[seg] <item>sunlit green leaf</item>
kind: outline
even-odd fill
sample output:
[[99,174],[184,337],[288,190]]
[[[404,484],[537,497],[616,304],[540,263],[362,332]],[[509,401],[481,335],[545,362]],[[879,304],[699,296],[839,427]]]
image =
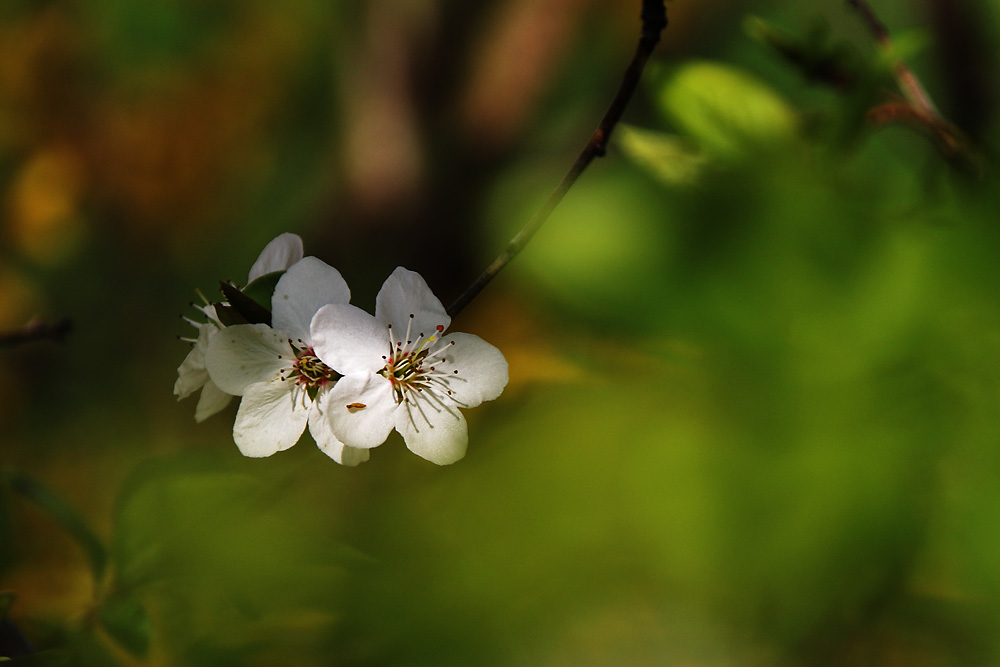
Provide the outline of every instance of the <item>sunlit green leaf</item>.
[[[518,258],[522,271],[528,271],[534,283],[549,290],[562,302],[578,309],[589,318],[646,316],[644,309],[658,287],[653,277],[658,275],[663,260],[665,217],[670,214],[657,205],[651,194],[661,189],[636,171],[595,171],[586,177],[587,186],[572,191],[553,214],[542,231],[533,239],[531,248]],[[504,222],[508,225],[519,218],[514,216]]]
[[725,64],[704,61],[684,64],[658,84],[658,100],[662,110],[683,133],[703,149],[721,156],[731,156],[765,148],[773,150],[791,140],[796,135],[798,120],[795,111],[773,90],[750,73]]
[[695,182],[707,161],[706,157],[677,136],[622,124],[617,130],[618,143],[626,154],[637,164],[647,169],[655,176],[668,185],[687,185]]
[[881,55],[889,64],[898,60],[907,61],[925,51],[932,42],[932,36],[925,30],[913,29],[893,33],[889,48],[881,50]]

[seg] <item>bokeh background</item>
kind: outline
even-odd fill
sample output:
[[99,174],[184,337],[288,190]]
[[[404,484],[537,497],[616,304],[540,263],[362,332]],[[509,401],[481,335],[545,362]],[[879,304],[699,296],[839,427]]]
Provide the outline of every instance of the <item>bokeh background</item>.
[[[177,404],[171,392],[198,289],[215,299],[220,277],[241,282],[260,249],[281,231],[302,234],[308,252],[341,269],[359,306],[370,308],[381,282],[398,264],[420,272],[447,305],[486,265],[558,181],[599,120],[635,47],[639,3],[614,0],[373,0],[365,2],[226,0],[4,0],[0,5],[0,333],[70,317],[67,338],[0,347],[0,607],[47,665],[985,665],[1000,662],[1000,228],[990,146],[996,146],[999,6],[970,0],[880,0],[873,5],[940,108],[978,147],[972,166],[943,155],[933,137],[900,123],[875,127],[864,114],[894,92],[890,66],[856,15],[840,1],[682,0],[667,3],[671,23],[606,158],[593,163],[537,238],[452,325],[496,344],[509,359],[511,382],[501,399],[470,412],[470,453],[444,469],[412,456],[395,434],[359,468],[341,468],[309,440],[266,460],[243,459],[231,439],[234,407],[197,426],[193,399]],[[799,47],[794,63],[774,49],[775,33]]]

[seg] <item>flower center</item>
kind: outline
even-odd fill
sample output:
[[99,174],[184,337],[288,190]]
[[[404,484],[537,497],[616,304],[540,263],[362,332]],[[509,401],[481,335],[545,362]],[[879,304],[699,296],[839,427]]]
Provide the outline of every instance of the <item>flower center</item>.
[[378,373],[389,380],[397,404],[405,402],[414,403],[417,395],[426,392],[432,395],[451,395],[452,391],[448,387],[450,379],[459,373],[456,369],[447,374],[441,367],[449,361],[445,354],[454,341],[442,346],[438,341],[438,336],[443,333],[444,325],[437,325],[435,334],[427,337],[422,333],[411,339],[411,332],[414,315],[410,314],[406,334],[403,340],[395,339],[391,324],[388,325],[390,353],[382,357],[386,363]]
[[325,386],[339,379],[341,375],[321,361],[316,355],[312,347],[307,345],[300,339],[294,342],[289,339],[289,343],[295,355],[295,359],[290,367],[283,370],[280,375],[282,380],[291,380],[307,390],[313,391]]

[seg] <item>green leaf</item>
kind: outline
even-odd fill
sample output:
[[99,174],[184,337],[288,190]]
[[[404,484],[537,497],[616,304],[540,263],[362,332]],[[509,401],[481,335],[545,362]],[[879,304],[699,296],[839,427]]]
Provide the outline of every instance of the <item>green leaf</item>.
[[132,654],[139,657],[145,657],[148,653],[151,637],[151,624],[148,614],[142,604],[132,598],[115,598],[107,601],[100,607],[99,616],[102,624],[109,634],[124,648]]
[[241,290],[244,295],[248,296],[261,306],[270,311],[272,297],[279,279],[284,275],[285,271],[276,271],[261,276],[250,283]]
[[[281,482],[276,486],[248,474],[248,467],[230,458],[188,456],[151,460],[141,466],[123,483],[116,503],[111,551],[115,565],[116,586],[121,595],[163,581],[169,591],[157,586],[157,599],[195,596],[191,603],[204,608],[230,599],[258,611],[285,604],[298,609],[309,599],[339,584],[344,567],[358,559],[321,530],[321,516],[311,514],[312,502],[299,497]],[[182,579],[184,591],[172,586]]]
[[906,61],[927,50],[932,40],[930,35],[924,30],[914,29],[893,34],[892,40],[888,48],[880,49],[882,55],[890,65],[898,60]]
[[226,297],[231,307],[235,309],[248,323],[261,323],[270,325],[271,321],[271,314],[269,309],[264,307],[252,298],[241,291],[232,282],[220,281],[220,289]]
[[860,76],[854,52],[847,43],[831,43],[828,25],[822,21],[816,22],[804,37],[794,34],[755,16],[751,16],[744,21],[744,31],[754,40],[772,49],[798,68],[807,79],[827,84],[842,89],[848,89],[856,84]]
[[105,548],[80,515],[64,500],[42,485],[19,471],[7,468],[0,471],[0,482],[7,486],[33,503],[58,524],[74,539],[83,550],[92,571],[95,581],[99,581],[104,573],[107,560]]
[[748,73],[726,65],[705,61],[688,64],[678,69],[659,86],[658,99],[661,109],[683,133],[708,152],[725,157],[732,157],[763,149],[774,149],[786,144],[795,137],[798,123],[796,112],[771,88]]
[[625,154],[634,162],[668,185],[686,185],[694,183],[707,162],[706,156],[692,149],[684,140],[675,135],[624,125],[618,125],[618,142]]

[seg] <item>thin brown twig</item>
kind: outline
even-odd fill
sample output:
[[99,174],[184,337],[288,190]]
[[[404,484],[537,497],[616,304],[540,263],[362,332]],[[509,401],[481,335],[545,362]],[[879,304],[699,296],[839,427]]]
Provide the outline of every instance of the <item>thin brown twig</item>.
[[599,125],[584,148],[561,181],[537,211],[500,254],[483,272],[448,308],[447,313],[453,317],[468,305],[481,291],[525,246],[548,218],[593,159],[604,155],[612,132],[620,119],[637,86],[646,63],[659,40],[661,32],[668,25],[664,0],[643,0],[641,13],[642,29],[636,52],[624,75],[623,80],[612,102]]
[[[894,58],[893,69],[900,89],[910,102],[929,114],[938,115],[937,109],[924,86],[905,62],[898,58]],[[867,25],[877,43],[888,51],[892,45],[887,27],[878,17],[871,6],[864,0],[847,0],[847,3],[857,11]]]
[[[905,98],[905,102],[891,102],[869,111],[869,120],[884,123],[899,120],[925,132],[934,142],[942,154],[955,166],[978,175],[982,169],[981,158],[962,131],[941,115],[921,81],[905,62],[895,56],[892,65],[897,84]],[[865,0],[846,0],[847,4],[856,10],[869,29],[876,42],[886,50],[890,50],[892,45],[888,29]],[[902,109],[908,105],[910,109]]]
[[10,347],[34,341],[45,340],[62,341],[72,328],[71,319],[64,318],[52,322],[40,321],[34,321],[20,329],[0,333],[0,347]]
[[869,109],[866,115],[869,122],[875,125],[884,125],[895,123],[908,125],[925,134],[936,144],[940,152],[950,159],[960,160],[968,143],[957,129],[939,116],[933,116],[905,100],[886,102]]

